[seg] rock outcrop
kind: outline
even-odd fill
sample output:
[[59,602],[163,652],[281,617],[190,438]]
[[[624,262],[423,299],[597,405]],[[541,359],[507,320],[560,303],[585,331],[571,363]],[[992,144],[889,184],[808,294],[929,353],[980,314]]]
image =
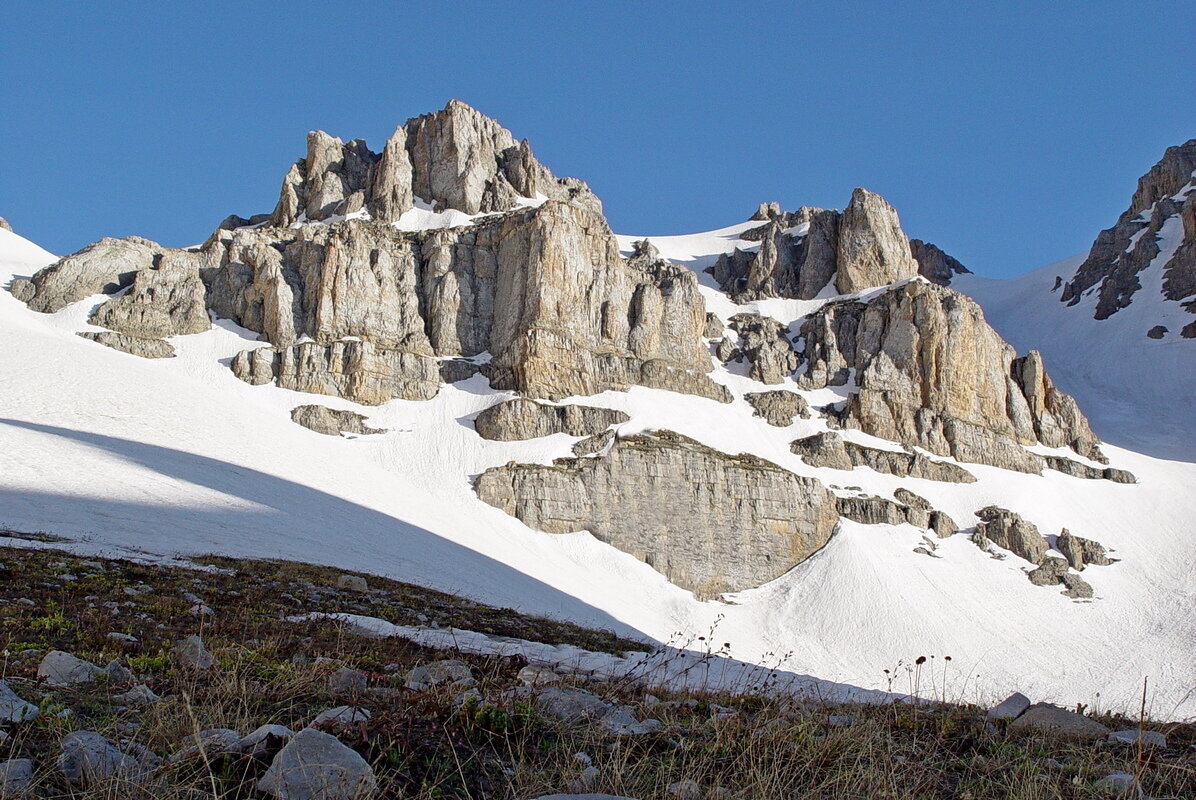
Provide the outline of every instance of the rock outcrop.
[[1055,549],[1062,553],[1071,567],[1080,572],[1088,565],[1106,566],[1114,562],[1108,557],[1106,549],[1097,541],[1076,536],[1070,533],[1067,529],[1063,529],[1057,538],[1055,544]]
[[1129,305],[1142,286],[1139,276],[1162,252],[1162,239],[1179,239],[1169,243],[1175,248],[1163,266],[1163,293],[1169,300],[1184,301],[1187,309],[1196,313],[1196,182],[1196,138],[1167,149],[1162,159],[1141,178],[1129,206],[1114,225],[1098,234],[1086,259],[1064,285],[1059,299],[1073,306],[1092,290],[1097,290],[1094,318],[1106,319]]
[[910,278],[918,274],[918,267],[894,209],[879,196],[858,187],[844,212],[805,207],[791,213],[782,212],[775,204],[761,206],[754,217],[767,223],[743,234],[742,238],[761,243],[756,250],[737,250],[720,258],[710,270],[719,286],[738,302],[773,297],[812,299],[832,282],[839,293],[849,293]]
[[[397,385],[408,400],[430,396],[423,388],[413,391],[405,384],[422,381],[426,370],[417,357],[493,355],[483,370],[495,387],[553,400],[639,384],[727,399],[725,389],[708,380],[710,361],[702,338],[706,310],[691,272],[660,261],[640,270],[619,257],[617,244],[603,218],[581,206],[550,201],[538,208],[460,229],[402,234],[384,225],[357,221],[285,231],[271,229],[222,233],[229,256],[208,276],[209,301],[216,313],[262,333],[278,348],[306,336],[325,349],[351,337],[369,345],[384,374],[369,381],[379,386]],[[389,400],[385,392],[376,401],[343,394],[363,403]]]
[[251,384],[262,385],[274,381],[279,387],[297,391],[341,397],[363,404],[378,405],[391,399],[428,400],[435,396],[440,386],[439,370],[434,359],[416,354],[377,347],[367,341],[337,341],[325,346],[307,342],[282,349],[262,348],[239,353],[231,363],[233,374]]
[[394,222],[421,201],[438,210],[453,209],[468,215],[508,211],[537,198],[580,203],[599,213],[602,205],[583,182],[572,178],[558,179],[535,159],[526,140],[518,141],[495,121],[460,101],[452,100],[440,111],[414,118],[398,128],[377,155],[361,139],[345,143],[319,130],[308,133],[306,156],[292,166],[284,180],[271,222],[279,226],[368,212],[375,220]]
[[366,417],[352,411],[333,409],[318,405],[302,405],[292,409],[291,417],[294,422],[318,433],[333,436],[339,436],[345,433],[356,435],[368,435],[386,433],[385,429],[373,428],[365,425]]
[[127,237],[122,239],[104,238],[40,270],[29,279],[14,280],[10,292],[36,312],[53,313],[73,303],[96,294],[116,292],[130,285],[138,271],[152,268],[164,249],[156,243],[139,237]]
[[841,425],[959,460],[1036,473],[1044,467],[1043,459],[1021,447],[1038,443],[1069,447],[1088,458],[1101,459],[1098,443],[1072,399],[1053,388],[1036,353],[1015,361],[1014,352],[987,324],[977,303],[955,291],[919,280],[892,287],[866,303],[851,301],[831,302],[805,320],[799,333],[804,342],[805,369],[797,381],[803,390],[848,384],[853,378],[857,388],[839,414]]
[[812,466],[848,470],[858,466],[866,466],[883,473],[945,482],[966,483],[976,482],[975,476],[957,465],[932,459],[918,452],[897,452],[868,447],[844,440],[838,433],[824,432],[791,442],[791,450]]
[[650,564],[675,583],[704,598],[760,585],[779,576],[818,550],[830,538],[838,518],[833,495],[817,480],[798,476],[764,460],[748,455],[729,456],[674,433],[663,431],[618,439],[605,457],[557,460],[552,466],[514,463],[488,470],[478,478],[474,488],[481,499],[513,515],[531,527],[553,533],[587,530],[598,538]]
[[148,339],[111,331],[85,331],[76,335],[119,351],[140,357],[154,359],[175,357],[174,347],[169,343],[159,339]]
[[1097,468],[1065,457],[1044,455],[1046,467],[1074,477],[1092,480],[1107,480],[1117,483],[1132,484],[1137,482],[1136,476],[1125,470],[1109,467]]
[[735,352],[747,359],[750,365],[748,376],[752,379],[768,384],[780,383],[797,369],[800,361],[799,356],[786,336],[787,327],[774,319],[756,314],[743,313],[732,316],[727,325],[739,335],[739,346]]
[[590,437],[601,433],[610,427],[628,421],[628,415],[617,410],[574,405],[555,406],[521,398],[516,398],[490,407],[479,413],[475,419],[475,429],[482,438],[500,441],[526,440],[560,433],[580,437]]
[[128,292],[103,303],[91,314],[90,323],[119,332],[150,339],[199,333],[211,328],[206,305],[206,291],[200,276],[200,261],[191,252],[164,251],[155,259],[155,266],[138,270]]
[[911,252],[918,265],[918,271],[920,275],[933,283],[944,286],[950,285],[953,278],[958,274],[972,274],[962,263],[946,253],[934,244],[917,239],[910,239]]
[[764,418],[770,425],[781,427],[789,426],[796,417],[807,419],[810,415],[808,404],[802,396],[790,391],[780,390],[772,390],[756,393],[745,393],[744,398],[753,408],[756,416]]
[[1042,564],[1046,556],[1048,544],[1035,525],[1014,512],[994,506],[988,506],[975,513],[980,519],[973,539],[979,546],[984,547],[986,542],[990,542],[1036,565]]

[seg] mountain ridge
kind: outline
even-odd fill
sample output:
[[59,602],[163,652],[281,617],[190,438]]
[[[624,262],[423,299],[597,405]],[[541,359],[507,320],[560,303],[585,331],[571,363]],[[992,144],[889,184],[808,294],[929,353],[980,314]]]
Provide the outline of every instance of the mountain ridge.
[[[1192,560],[1180,532],[1187,507],[1175,496],[1190,468],[1171,474],[1151,459],[1086,438],[1072,410],[1072,434],[1056,436],[1059,403],[1032,356],[1015,368],[1007,345],[972,349],[980,334],[929,336],[934,327],[884,301],[906,295],[926,314],[952,321],[971,300],[927,283],[891,208],[860,194],[865,237],[846,248],[848,262],[860,252],[873,284],[839,296],[830,275],[813,297],[730,298],[706,270],[737,257],[747,267],[781,263],[764,248],[802,238],[782,214],[694,237],[615,237],[587,200],[511,199],[505,211],[410,207],[432,225],[414,230],[351,216],[378,197],[313,189],[323,221],[219,228],[198,250],[174,251],[140,240],[101,248],[33,278],[15,277],[4,296],[7,335],[24,343],[7,357],[5,382],[19,398],[3,434],[9,473],[36,476],[9,486],[10,527],[50,523],[73,536],[90,529],[109,545],[188,549],[204,542],[249,555],[283,549],[297,557],[376,569],[563,616],[591,620],[596,612],[664,640],[677,620],[693,631],[720,617],[747,658],[795,645],[791,668],[870,686],[906,646],[979,660],[995,639],[1009,648],[992,667],[996,686],[1020,673],[1062,698],[1105,686],[1110,649],[1131,668],[1111,682],[1119,703],[1133,701],[1137,669],[1167,676],[1173,694],[1191,679],[1174,660],[1190,631],[1163,627],[1192,595],[1177,567]],[[565,431],[509,441],[487,441],[473,430],[477,413],[518,396],[584,404],[625,414],[580,462],[599,465],[642,434],[673,431],[750,470],[752,458],[825,486],[836,498],[836,531],[811,555],[796,556],[772,582],[747,586],[721,603],[699,603],[650,566],[656,557],[612,531],[539,533],[477,499],[469,478],[510,463],[552,467],[583,439]],[[962,443],[996,453],[994,436],[1032,466],[1025,473],[967,459],[977,482],[958,484],[876,470],[902,460],[872,456],[850,471],[812,464],[789,446],[796,439],[833,429],[854,447],[959,461]],[[120,467],[145,436],[183,446],[141,461],[134,484],[109,490],[118,498],[151,490],[135,503],[90,504],[75,475]],[[348,439],[319,436],[292,423],[290,409],[314,398],[354,414],[387,433]],[[950,449],[912,431],[845,424],[869,418],[853,410],[870,392],[890,403],[897,419],[939,408]],[[1036,523],[1032,547],[1012,556],[1000,535],[972,543],[975,514],[996,502]],[[99,333],[100,322],[136,337],[157,331],[178,356],[153,363],[84,342],[75,333]],[[1054,531],[1066,528],[1117,551],[1119,563],[1056,573]],[[489,299],[514,290],[520,331],[509,340],[490,332],[465,347]],[[759,417],[747,397],[764,390],[793,395],[808,407],[781,427]],[[373,389],[409,369],[370,359],[369,351],[398,353],[419,366],[420,389],[410,397]],[[514,567],[544,586],[470,571],[443,541]],[[1026,579],[1029,567],[1092,586],[1096,602],[1077,602]],[[618,495],[627,508],[615,524],[633,528],[654,513],[652,495],[640,482]],[[1000,388],[1007,429],[963,411],[968,385],[989,399]],[[322,492],[288,505],[271,496],[269,476],[281,472]],[[760,502],[765,495],[716,492],[703,476],[695,483],[717,509]],[[818,339],[802,326],[836,303],[861,307],[851,325],[828,317]],[[205,527],[203,508],[267,506],[268,516],[246,526],[239,511]],[[1063,640],[1081,678],[1055,675],[1044,642]],[[200,452],[207,489],[163,480]],[[1110,642],[1105,630],[1130,622],[1152,633],[1145,652],[1134,642]],[[1096,456],[1139,478],[1129,485],[1076,477],[1105,467]],[[911,495],[960,524],[942,539]],[[232,500],[229,470],[255,469],[250,496]],[[188,534],[154,532],[154,514],[170,519]],[[693,519],[665,514],[662,530],[683,530]],[[43,265],[28,257],[8,266],[17,277]],[[199,296],[210,327],[190,333]],[[660,468],[663,451],[649,444],[647,473]],[[452,313],[436,317],[434,297],[452,299]],[[359,497],[368,516],[331,498]],[[50,313],[37,314],[17,304],[41,299]],[[471,198],[500,197],[475,183]],[[948,263],[952,284],[970,279]],[[1141,529],[1145,507],[1158,531]],[[487,279],[507,288],[477,293]],[[824,380],[808,380],[818,359]],[[563,506],[567,493],[542,498]],[[1051,614],[1027,614],[1045,602]]]

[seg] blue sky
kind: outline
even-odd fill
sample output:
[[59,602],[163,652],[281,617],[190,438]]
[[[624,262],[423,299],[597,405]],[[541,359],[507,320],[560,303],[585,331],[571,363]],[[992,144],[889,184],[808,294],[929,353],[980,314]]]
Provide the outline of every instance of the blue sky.
[[395,125],[457,97],[502,121],[558,174],[585,178],[602,198],[615,231],[637,234],[686,233],[744,220],[759,201],[842,208],[856,184],[878,191],[897,207],[908,234],[935,242],[983,275],[1011,276],[1080,251],[1126,207],[1136,179],[1170,146],[1196,135],[1196,19],[1189,2],[1064,2],[944,3],[340,2],[334,3],[8,2],[0,13],[0,212],[18,232],[61,254],[102,236],[142,235],[172,246],[199,242],[226,214],[270,211],[287,165],[302,154],[305,131],[319,127],[345,139],[365,137],[377,150]]

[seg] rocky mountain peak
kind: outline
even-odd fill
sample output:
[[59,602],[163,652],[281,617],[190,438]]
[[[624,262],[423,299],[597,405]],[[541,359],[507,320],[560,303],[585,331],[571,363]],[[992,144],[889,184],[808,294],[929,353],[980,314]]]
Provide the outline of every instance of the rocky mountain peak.
[[721,257],[710,270],[722,289],[739,302],[775,297],[811,299],[832,283],[839,293],[848,293],[912,278],[920,272],[895,210],[881,196],[858,187],[843,212],[803,206],[794,212],[783,212],[777,203],[762,203],[750,219],[767,223],[742,234],[742,239],[761,242],[759,249],[739,250]]
[[509,211],[543,198],[582,203],[600,212],[601,204],[584,183],[572,178],[558,179],[534,157],[527,140],[518,141],[497,122],[460,101],[452,100],[442,110],[410,119],[396,129],[379,154],[371,151],[361,139],[346,143],[319,130],[308,133],[306,156],[292,166],[285,177],[271,222],[279,226],[360,214],[363,210],[376,220],[392,223],[421,202],[439,211],[453,209],[469,215]]
[[[1196,313],[1196,198],[1196,138],[1181,145],[1167,148],[1162,159],[1141,177],[1129,206],[1114,226],[1101,232],[1072,278],[1064,283],[1060,300],[1074,306],[1095,290],[1097,296],[1093,316],[1098,320],[1108,318],[1130,304],[1143,286],[1142,273],[1153,268],[1161,270],[1164,298],[1182,303],[1186,310]],[[1180,331],[1185,338],[1196,338],[1195,318]]]

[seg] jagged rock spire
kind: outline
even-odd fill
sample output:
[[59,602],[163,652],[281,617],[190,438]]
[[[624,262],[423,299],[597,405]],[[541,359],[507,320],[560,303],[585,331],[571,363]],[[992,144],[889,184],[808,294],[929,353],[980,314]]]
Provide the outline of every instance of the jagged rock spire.
[[601,205],[582,181],[570,178],[558,179],[534,157],[527,140],[518,141],[496,121],[458,100],[449,100],[444,109],[409,120],[397,128],[379,155],[372,152],[361,139],[345,143],[319,130],[308,133],[306,157],[295,163],[286,175],[271,222],[286,226],[302,219],[317,221],[366,209],[375,219],[393,223],[419,199],[438,209],[453,209],[469,214],[507,211],[519,207],[521,198],[544,198],[583,203],[600,212]]

